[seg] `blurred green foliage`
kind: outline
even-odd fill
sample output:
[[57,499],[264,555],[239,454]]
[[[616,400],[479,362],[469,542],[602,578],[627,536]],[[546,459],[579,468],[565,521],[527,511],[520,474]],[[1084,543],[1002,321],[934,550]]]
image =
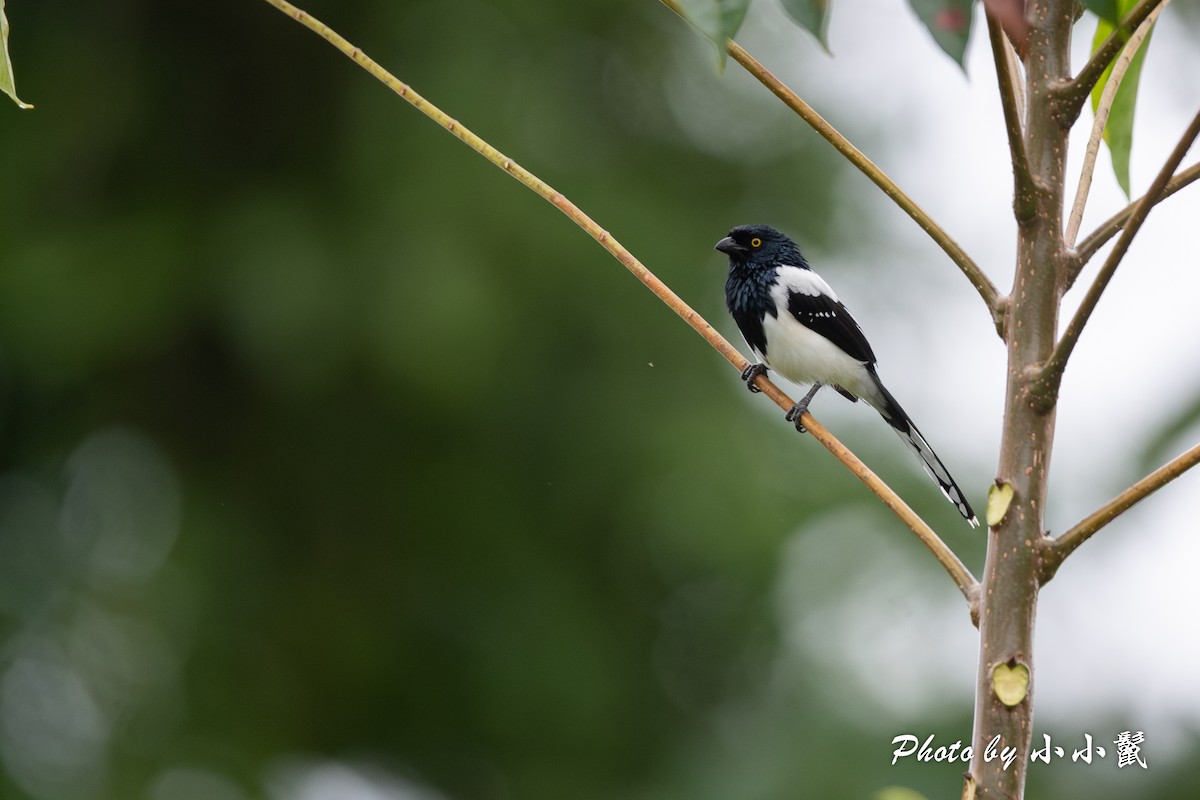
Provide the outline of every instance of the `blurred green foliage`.
[[[780,675],[778,561],[797,529],[859,503],[870,510],[852,518],[905,537],[848,474],[749,397],[728,366],[561,215],[450,138],[266,3],[67,2],[17,6],[22,85],[38,110],[0,109],[0,600],[5,647],[0,665],[0,797],[178,800],[263,797],[648,798],[860,797],[897,783],[934,797],[957,785],[956,766],[888,766],[891,738],[911,723],[880,720],[870,700],[848,709],[853,678],[808,660]],[[732,224],[758,218],[791,221],[816,251],[829,247],[831,195],[843,166],[766,98],[762,124],[789,125],[782,145],[759,152],[718,152],[680,131],[669,95],[672,69],[712,70],[702,42],[664,7],[648,2],[324,2],[306,9],[580,204],[724,331],[722,261],[710,246]],[[390,794],[318,793],[302,777],[354,780],[303,764],[365,765],[354,781],[385,771]],[[929,730],[969,731],[969,700],[921,721]],[[951,592],[912,541],[903,541],[900,566]],[[912,464],[906,467],[920,509],[953,517]],[[874,545],[846,525],[834,542],[849,568]],[[746,104],[733,77],[708,87],[714,106]]]

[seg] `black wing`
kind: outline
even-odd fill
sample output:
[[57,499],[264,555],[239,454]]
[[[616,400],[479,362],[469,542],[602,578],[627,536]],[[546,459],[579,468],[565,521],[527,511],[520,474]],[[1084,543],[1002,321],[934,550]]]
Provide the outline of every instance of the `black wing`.
[[876,362],[875,356],[863,332],[842,303],[824,294],[810,294],[794,291],[789,291],[788,310],[796,320],[806,327],[824,337],[855,359],[872,364]]

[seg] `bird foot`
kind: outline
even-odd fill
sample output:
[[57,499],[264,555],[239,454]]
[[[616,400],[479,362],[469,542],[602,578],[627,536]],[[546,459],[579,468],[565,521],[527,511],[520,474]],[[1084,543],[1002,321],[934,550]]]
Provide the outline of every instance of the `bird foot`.
[[760,363],[753,363],[743,370],[741,374],[741,379],[746,382],[749,390],[753,393],[758,393],[762,391],[754,382],[757,376],[766,374],[768,370],[766,366]]
[[801,424],[801,417],[808,411],[808,402],[802,401],[797,403],[786,413],[785,418],[786,421],[794,423],[796,430],[800,433],[804,433],[808,430]]

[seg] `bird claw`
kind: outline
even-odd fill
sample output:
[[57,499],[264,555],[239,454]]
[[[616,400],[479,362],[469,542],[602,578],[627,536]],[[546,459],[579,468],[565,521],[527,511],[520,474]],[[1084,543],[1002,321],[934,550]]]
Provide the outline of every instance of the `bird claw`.
[[768,370],[766,366],[760,363],[753,363],[746,367],[741,374],[741,379],[746,382],[749,390],[753,393],[758,393],[762,390],[754,383],[757,376],[766,374]]
[[794,423],[796,430],[800,433],[804,433],[808,430],[802,425],[801,418],[808,411],[808,403],[802,402],[796,404],[786,413],[785,418],[786,421]]

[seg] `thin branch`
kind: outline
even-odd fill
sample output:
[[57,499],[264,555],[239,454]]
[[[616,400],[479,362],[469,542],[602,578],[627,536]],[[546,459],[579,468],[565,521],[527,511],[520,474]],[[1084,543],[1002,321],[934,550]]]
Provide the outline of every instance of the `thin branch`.
[[1148,214],[1161,197],[1170,178],[1200,132],[1200,112],[1196,113],[1176,146],[1145,194],[1138,202],[1117,242],[1063,334],[1050,358],[1041,369],[1036,393],[1042,398],[1042,404],[1047,407],[1051,406],[1068,359],[1099,300]]
[[1043,556],[1041,584],[1047,582],[1055,573],[1063,561],[1082,544],[1128,509],[1181,475],[1200,462],[1200,444],[1141,479],[1056,539],[1047,539]]
[[[797,114],[875,184],[919,225],[946,253],[965,275],[983,299],[999,330],[1002,324],[1002,306],[997,289],[982,270],[953,239],[888,176],[809,105],[734,41],[727,39],[726,48],[729,55]],[[677,0],[660,0],[663,4],[682,17],[685,16]]]
[[1164,3],[1164,0],[1142,0],[1139,4],[1132,9],[1107,38],[1096,50],[1077,76],[1064,87],[1061,98],[1067,123],[1073,123],[1078,117],[1087,98],[1107,67],[1124,45],[1126,38],[1157,8]]
[[1119,87],[1130,65],[1161,11],[1169,0],[1163,0],[1163,4],[1152,10],[1129,39],[1114,65],[1096,108],[1093,125],[1084,157],[1075,198],[1064,236],[1065,245],[1070,248],[1075,244],[1094,174],[1095,164],[1103,134]]
[[[929,550],[953,580],[968,603],[972,622],[978,626],[979,583],[942,539],[885,483],[851,451],[807,413],[800,418],[805,428],[884,503],[896,516],[900,518]],[[794,403],[787,395],[775,387],[764,377],[759,376],[757,385],[781,408],[790,409]],[[742,359],[743,368],[749,363]]]
[[[1144,196],[1133,202],[1098,226],[1096,230],[1083,240],[1074,251],[1067,277],[1067,289],[1073,284],[1086,265],[1100,248],[1104,246],[1111,238],[1121,231],[1145,197]],[[1159,203],[1200,178],[1200,161],[1176,174],[1167,184],[1154,203]]]
[[[265,1],[320,36],[420,111],[481,155],[556,207],[589,234],[659,298],[703,337],[740,372],[750,363],[699,314],[691,308],[606,231],[559,192],[494,148],[395,77],[327,26],[284,0]],[[931,551],[956,584],[970,605],[973,619],[977,619],[979,583],[937,534],[885,483],[808,413],[801,419],[808,431],[891,509]],[[782,409],[791,409],[795,402],[765,377],[759,375],[756,386]]]
[[987,16],[988,31],[993,54],[1009,145],[1014,177],[1014,214],[1019,222],[1032,217],[1035,212],[1035,187],[1027,159],[1022,126],[1022,105],[1017,92],[1019,78],[1014,68],[1015,60],[1011,53],[1012,46],[1000,24],[990,12]]

